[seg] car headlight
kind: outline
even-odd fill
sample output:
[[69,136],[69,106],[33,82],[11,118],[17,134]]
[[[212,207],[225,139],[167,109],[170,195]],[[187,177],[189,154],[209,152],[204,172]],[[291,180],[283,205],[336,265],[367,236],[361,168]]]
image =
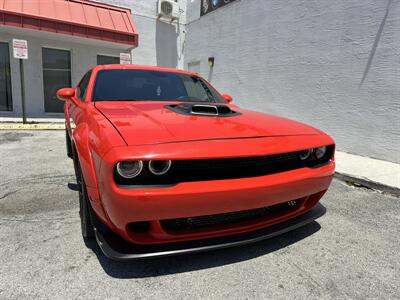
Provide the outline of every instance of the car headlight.
[[172,164],[171,160],[150,160],[148,166],[151,173],[155,175],[163,175],[167,173],[170,169]]
[[321,146],[323,147],[319,147],[315,149],[315,155],[317,159],[321,159],[325,156],[327,149],[327,147],[325,146]]
[[143,168],[143,162],[141,161],[122,161],[118,163],[117,162],[116,169],[118,173],[118,174],[124,178],[129,178],[127,179],[133,178],[137,176],[142,172]]
[[299,158],[304,161],[305,160],[309,159],[313,152],[313,149],[305,149],[307,150],[300,151],[299,154]]

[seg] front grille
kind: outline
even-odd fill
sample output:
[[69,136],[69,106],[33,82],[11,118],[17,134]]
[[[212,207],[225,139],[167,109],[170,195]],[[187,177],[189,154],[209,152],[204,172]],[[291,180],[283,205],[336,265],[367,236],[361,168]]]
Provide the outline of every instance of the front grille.
[[119,184],[129,184],[134,181],[135,185],[158,184],[173,184],[181,182],[201,181],[252,177],[266,175],[296,169],[303,166],[296,152],[259,157],[230,158],[224,159],[211,159],[189,160],[174,160],[172,166],[168,173],[162,176],[156,177],[147,172],[147,165],[143,174],[133,180],[127,180],[120,177],[116,179]]
[[160,221],[164,229],[174,231],[190,230],[214,227],[238,223],[248,221],[252,221],[270,216],[271,217],[276,216],[282,213],[286,213],[297,208],[300,202],[298,201],[291,201],[289,202],[256,209],[234,212],[220,214],[201,216],[187,218],[183,218],[164,220]]
[[204,181],[243,178],[255,177],[278,173],[301,168],[306,166],[313,167],[328,162],[331,158],[333,154],[333,145],[328,147],[327,155],[322,160],[316,161],[315,159],[305,162],[301,161],[299,157],[299,151],[265,156],[247,157],[232,158],[210,159],[182,160],[173,160],[171,169],[165,175],[159,176],[155,176],[148,171],[148,162],[144,162],[144,170],[138,177],[131,179],[125,179],[120,176],[114,171],[115,180],[120,185],[163,185],[174,184],[183,182]]
[[276,173],[301,167],[301,164],[296,152],[282,154],[260,157],[247,157],[241,158],[219,159],[192,160],[180,161],[176,161],[174,167],[174,176],[180,176],[187,181],[211,180],[222,179],[228,179],[252,177]]

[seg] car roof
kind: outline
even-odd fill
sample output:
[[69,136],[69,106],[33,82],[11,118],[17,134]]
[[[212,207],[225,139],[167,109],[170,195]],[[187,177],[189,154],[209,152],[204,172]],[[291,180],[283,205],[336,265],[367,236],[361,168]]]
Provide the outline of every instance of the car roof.
[[149,70],[153,71],[170,72],[179,73],[198,76],[199,74],[192,72],[187,71],[185,70],[170,68],[154,66],[137,65],[127,64],[110,64],[106,65],[99,65],[94,67],[93,70],[99,71],[102,70],[126,70],[124,69],[133,70]]

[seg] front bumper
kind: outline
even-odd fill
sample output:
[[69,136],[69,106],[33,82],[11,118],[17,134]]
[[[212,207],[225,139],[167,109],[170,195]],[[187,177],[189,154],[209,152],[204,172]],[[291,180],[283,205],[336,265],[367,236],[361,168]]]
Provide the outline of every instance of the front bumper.
[[96,240],[101,250],[105,256],[111,259],[121,261],[161,257],[168,256],[201,252],[243,245],[257,242],[277,236],[303,226],[324,215],[326,211],[325,207],[318,203],[315,207],[306,213],[281,223],[258,230],[231,236],[186,242],[161,245],[140,245],[129,243],[103,226],[95,229]]
[[[315,169],[305,168],[277,174],[252,178],[233,180],[225,180],[210,182],[194,182],[182,184],[173,187],[158,189],[139,190],[133,189],[121,189],[110,184],[106,186],[102,193],[102,200],[106,211],[114,227],[110,227],[125,240],[137,244],[162,244],[170,242],[177,242],[216,237],[224,235],[238,234],[247,231],[251,231],[281,222],[306,212],[314,206],[328,188],[332,179],[335,165],[331,163],[320,168]],[[291,214],[283,215],[277,219],[269,220],[242,225],[232,226],[178,234],[172,234],[164,229],[160,224],[159,220],[211,215],[266,207],[285,202],[302,199],[305,204]],[[128,229],[129,222],[151,221],[150,230],[145,234],[135,233]]]
[[[155,187],[122,187],[116,185],[113,177],[114,167],[119,160],[180,159],[184,160],[229,157],[242,157],[244,152],[248,156],[259,156],[296,151],[303,148],[313,148],[334,143],[331,139],[324,135],[277,137],[236,140],[187,142],[188,143],[118,147],[114,148],[101,158],[95,159],[98,178],[98,196],[96,200],[90,195],[94,209],[104,223],[115,233],[128,242],[138,245],[151,245],[186,242],[236,235],[257,230],[283,222],[303,214],[312,209],[328,188],[333,177],[335,164],[333,160],[326,165],[316,168],[307,167],[279,173],[262,176],[235,179],[183,182],[173,186]],[[237,212],[271,206],[293,200],[301,200],[304,205],[294,212],[272,219],[267,219],[257,222],[186,232],[175,233],[165,229],[161,224],[161,220],[197,217],[233,212]],[[130,224],[135,222],[150,222],[150,228],[145,234],[131,230]]]

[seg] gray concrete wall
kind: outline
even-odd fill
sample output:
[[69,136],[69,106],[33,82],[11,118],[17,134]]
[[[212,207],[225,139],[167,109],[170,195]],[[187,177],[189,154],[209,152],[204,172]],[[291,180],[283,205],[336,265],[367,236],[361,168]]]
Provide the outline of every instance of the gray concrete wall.
[[[238,0],[205,16],[200,18],[200,0],[188,1],[188,19],[185,52],[185,66],[192,61],[201,61],[201,73],[213,83],[220,91],[232,94],[236,104],[258,110],[274,113],[305,122],[326,131],[335,139],[339,150],[400,163],[400,1],[393,0],[389,8],[387,0],[378,1],[370,0],[307,1],[293,0],[289,1],[273,0]],[[211,71],[207,65],[207,59],[210,55],[215,57],[215,67]]]

